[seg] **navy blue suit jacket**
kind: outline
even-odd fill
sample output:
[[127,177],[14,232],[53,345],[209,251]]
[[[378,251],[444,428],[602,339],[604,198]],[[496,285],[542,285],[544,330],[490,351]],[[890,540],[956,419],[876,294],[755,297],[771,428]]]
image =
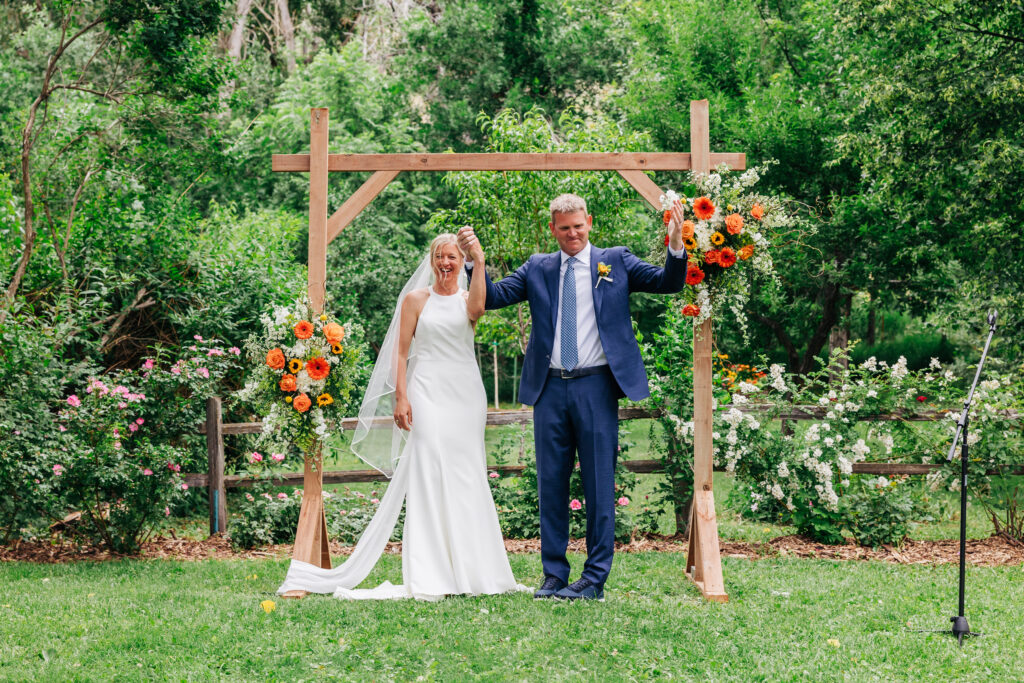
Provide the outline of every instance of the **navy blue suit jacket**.
[[[671,294],[681,290],[685,281],[687,256],[673,257],[668,251],[664,268],[656,267],[641,260],[624,247],[600,248],[593,245],[591,255],[591,282],[598,284],[597,265],[602,262],[612,268],[608,276],[612,281],[603,280],[594,290],[594,306],[601,343],[612,373],[623,394],[633,400],[640,400],[649,396],[647,376],[633,330],[629,307],[630,292]],[[486,309],[497,309],[524,301],[529,301],[532,320],[532,327],[522,371],[519,399],[524,404],[535,405],[547,381],[558,311],[558,286],[561,261],[559,252],[533,255],[515,272],[495,283],[487,279]]]

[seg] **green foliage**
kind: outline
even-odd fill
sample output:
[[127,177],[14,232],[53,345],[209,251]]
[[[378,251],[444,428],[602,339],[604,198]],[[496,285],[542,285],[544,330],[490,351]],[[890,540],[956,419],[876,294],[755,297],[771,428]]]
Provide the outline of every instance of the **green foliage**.
[[[291,495],[281,492],[263,491],[255,494],[247,493],[237,515],[232,515],[228,531],[232,543],[235,547],[247,549],[271,544],[288,543],[293,541],[301,507],[302,491],[296,488]],[[347,489],[324,494],[324,505],[328,534],[331,539],[354,546],[376,511],[379,503],[375,492],[368,496],[361,492],[353,492]],[[404,509],[392,535],[392,540],[400,542],[404,523]]]
[[915,512],[915,503],[909,485],[904,481],[882,477],[857,476],[850,492],[843,500],[843,511],[845,520],[859,544],[874,547],[900,544],[906,536]]

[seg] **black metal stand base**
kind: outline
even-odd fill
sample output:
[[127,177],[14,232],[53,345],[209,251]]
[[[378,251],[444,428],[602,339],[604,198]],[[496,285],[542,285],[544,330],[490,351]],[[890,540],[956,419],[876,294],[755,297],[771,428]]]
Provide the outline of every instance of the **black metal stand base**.
[[962,646],[964,638],[968,636],[979,636],[983,634],[971,631],[965,616],[954,616],[950,618],[952,625],[952,635],[956,637],[960,646]]

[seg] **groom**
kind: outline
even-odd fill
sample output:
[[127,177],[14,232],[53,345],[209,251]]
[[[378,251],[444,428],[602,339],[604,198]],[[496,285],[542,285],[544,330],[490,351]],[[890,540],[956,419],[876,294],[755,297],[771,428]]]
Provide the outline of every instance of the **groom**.
[[[623,247],[599,248],[588,243],[592,221],[582,197],[565,193],[550,202],[550,231],[561,249],[554,253],[533,255],[519,269],[496,284],[487,279],[486,309],[497,309],[528,300],[533,324],[523,366],[519,395],[521,402],[534,406],[534,427],[540,511],[542,564],[545,578],[534,598],[591,599],[603,600],[603,588],[611,567],[614,549],[615,503],[614,479],[618,448],[618,399],[624,395],[635,401],[649,396],[647,378],[629,314],[630,292],[675,293],[683,288],[687,259],[681,236],[682,206],[676,202],[669,226],[669,247],[664,269],[648,264]],[[587,559],[580,579],[568,585],[570,567],[566,557],[569,528],[569,481],[577,454],[585,493]],[[459,231],[459,244],[467,254],[477,240],[471,227]]]

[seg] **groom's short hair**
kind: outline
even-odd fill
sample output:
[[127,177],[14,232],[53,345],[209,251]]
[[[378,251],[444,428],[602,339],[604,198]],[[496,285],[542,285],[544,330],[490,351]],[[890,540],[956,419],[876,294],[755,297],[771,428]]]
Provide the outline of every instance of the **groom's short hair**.
[[570,193],[559,195],[559,196],[552,200],[549,207],[551,214],[551,221],[554,222],[555,218],[555,214],[567,214],[581,211],[587,212],[587,208],[586,201],[580,196]]

